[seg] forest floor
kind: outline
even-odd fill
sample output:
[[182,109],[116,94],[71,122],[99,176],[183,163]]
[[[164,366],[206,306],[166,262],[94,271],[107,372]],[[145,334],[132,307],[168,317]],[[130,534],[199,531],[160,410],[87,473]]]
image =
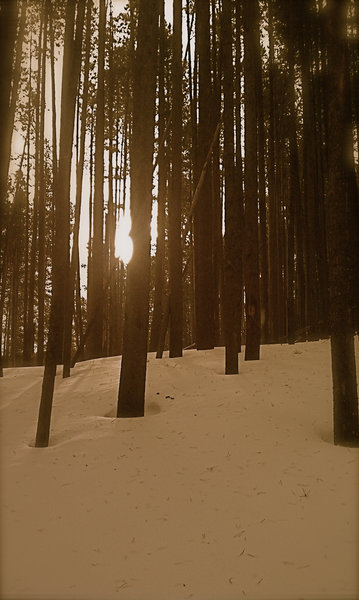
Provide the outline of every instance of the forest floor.
[[[359,518],[359,450],[334,446],[332,440],[332,391],[329,341],[291,345],[262,346],[260,362],[244,362],[241,354],[239,376],[224,376],[224,349],[209,351],[185,351],[183,359],[157,359],[150,353],[148,363],[146,416],[142,419],[115,419],[120,362],[119,357],[78,363],[69,379],[63,380],[59,369],[55,392],[50,448],[33,448],[43,371],[40,367],[7,369],[0,383],[1,405],[1,599],[6,600],[200,600],[281,599],[352,600],[359,598]],[[356,339],[357,360],[359,364],[359,345]]]

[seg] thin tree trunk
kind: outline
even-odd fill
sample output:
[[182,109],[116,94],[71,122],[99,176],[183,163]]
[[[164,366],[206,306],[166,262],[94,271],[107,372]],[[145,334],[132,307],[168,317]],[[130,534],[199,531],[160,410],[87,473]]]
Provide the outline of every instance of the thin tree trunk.
[[[106,266],[110,274],[115,267],[115,253],[116,207],[114,193],[113,158],[116,148],[114,142],[115,134],[114,127],[115,93],[114,52],[114,25],[112,11],[111,9],[110,16],[110,35],[108,57],[109,62],[108,79],[108,99],[107,97],[108,111],[109,151],[108,158],[108,231],[107,235],[108,243],[106,250],[107,263]],[[116,292],[115,288],[116,282],[116,277],[110,279],[108,303],[108,317],[107,354],[111,356],[116,354],[115,349],[117,344],[118,328],[117,324],[118,318],[118,309],[115,298]]]
[[96,310],[96,319],[88,341],[88,355],[93,358],[100,357],[103,352],[104,297],[104,254],[103,231],[104,197],[104,116],[104,75],[106,11],[105,0],[100,0],[99,25],[99,47],[96,104],[96,127],[95,150],[95,175],[93,221],[93,242],[91,266],[92,271],[91,278],[91,286],[89,290],[88,303],[89,320],[93,319]]
[[182,196],[182,74],[182,0],[173,0],[174,27],[173,32],[173,62],[172,66],[173,82],[172,153],[172,187],[169,205],[169,286],[170,318],[169,357],[182,357],[183,317],[182,274],[181,214]]
[[275,94],[276,90],[274,56],[273,13],[272,0],[268,0],[268,24],[269,58],[268,70],[269,84],[268,147],[268,190],[269,212],[269,296],[268,300],[269,304],[269,339],[272,343],[276,338],[279,319],[279,309],[278,286],[279,275],[278,220],[277,191],[276,187],[275,140],[276,133],[275,122]]
[[91,45],[91,27],[92,1],[87,2],[86,29],[85,54],[81,120],[81,127],[79,149],[79,158],[76,170],[76,186],[75,215],[73,233],[73,241],[70,267],[69,288],[69,305],[65,315],[64,330],[63,374],[64,379],[70,376],[72,341],[72,325],[74,309],[74,298],[73,291],[75,288],[76,277],[79,261],[79,237],[80,223],[81,205],[83,185],[83,176],[85,155],[86,128],[88,103],[89,81],[89,64]]
[[[24,281],[24,308],[23,306],[24,318],[23,347],[23,362],[25,366],[29,359],[29,332],[28,309],[29,303],[31,300],[29,297],[29,270],[30,248],[30,183],[31,161],[31,95],[29,92],[27,110],[27,117],[28,121],[27,126],[27,156],[26,179],[26,214],[25,218],[26,226],[26,239],[25,258]],[[28,85],[31,90],[32,74],[32,36],[30,36],[29,75]]]
[[[223,270],[223,234],[222,230],[223,222],[223,199],[220,163],[221,151],[220,141],[218,136],[213,148],[211,171],[211,190],[213,217],[213,275],[214,297],[214,316],[215,338],[215,346],[223,345],[223,326],[220,309],[221,305]],[[216,11],[216,0],[211,0],[212,27],[211,38],[212,36],[211,52],[213,79],[213,95],[211,117],[211,131],[215,131],[218,123],[221,117],[221,80],[223,68],[222,62],[218,46],[219,33],[218,29]]]
[[225,180],[225,230],[224,253],[224,296],[223,309],[225,340],[225,374],[238,374],[238,356],[240,329],[240,304],[242,291],[240,285],[241,278],[240,267],[239,233],[240,229],[240,212],[236,189],[234,161],[234,89],[233,82],[234,78],[232,50],[232,21],[231,0],[223,0],[221,32],[223,69],[224,113],[224,158]]
[[[160,143],[157,156],[158,168],[157,234],[155,262],[154,304],[149,347],[150,352],[156,351],[158,347],[161,324],[163,313],[164,285],[164,279],[165,273],[164,269],[165,251],[165,223],[166,217],[165,213],[167,181],[167,165],[165,143]],[[166,129],[166,109],[164,77],[165,59],[165,27],[164,0],[160,0],[160,7],[159,62],[159,80],[158,84],[159,104],[159,115],[158,134],[159,140],[164,139]]]
[[242,330],[243,306],[243,247],[244,225],[244,205],[243,182],[242,136],[242,119],[241,112],[242,100],[241,96],[242,86],[241,34],[241,12],[242,0],[236,0],[235,9],[236,39],[235,74],[235,88],[236,100],[235,113],[236,135],[236,150],[235,154],[236,162],[236,175],[237,199],[239,215],[239,225],[238,272],[238,289],[240,293],[238,300],[238,318],[239,322],[238,327],[238,351],[241,352]]
[[255,32],[258,25],[258,17],[259,13],[258,0],[244,0],[243,9],[244,44],[244,74],[245,96],[245,233],[244,262],[246,305],[246,341],[245,360],[258,360],[260,355],[260,303],[259,280],[258,233],[258,198],[257,175],[257,143],[256,84],[255,80],[256,64],[256,54],[258,50],[255,37]]
[[263,94],[263,85],[261,55],[259,16],[258,17],[258,25],[256,29],[256,88],[257,110],[257,124],[258,122],[257,135],[258,169],[258,187],[260,223],[259,228],[259,253],[260,275],[260,298],[261,314],[260,318],[262,333],[262,342],[268,342],[268,296],[269,292],[268,285],[268,249],[267,226],[266,192],[265,153],[264,111]]
[[43,19],[41,15],[38,43],[37,72],[37,85],[36,96],[37,100],[35,122],[35,181],[33,203],[32,237],[31,242],[30,269],[29,292],[29,303],[27,320],[28,326],[28,337],[26,341],[26,362],[32,361],[34,352],[35,332],[35,299],[37,286],[36,271],[36,266],[38,250],[39,205],[38,184],[38,174],[40,166],[39,159],[40,100],[41,80],[40,74],[41,68],[41,45],[43,26]]
[[[289,191],[287,221],[288,237],[288,273],[287,296],[288,341],[289,344],[295,344],[295,331],[299,327],[296,319],[295,300],[295,237],[295,229],[298,233],[298,223],[297,212],[302,200],[301,197],[301,188],[299,174],[299,159],[297,141],[296,112],[295,103],[295,81],[293,45],[294,41],[294,33],[293,12],[291,12],[290,23],[290,39],[292,42],[288,47],[289,90],[289,141],[290,151],[289,184]],[[298,249],[297,246],[297,266],[299,262]]]
[[48,2],[46,1],[43,7],[44,12],[43,35],[43,39],[41,51],[41,61],[40,92],[39,137],[38,139],[39,143],[38,186],[36,186],[38,193],[39,218],[38,229],[38,326],[37,349],[37,364],[42,366],[44,358],[44,354],[45,306],[46,265],[45,230],[46,208],[45,164],[45,115],[46,71],[47,36],[48,22]]

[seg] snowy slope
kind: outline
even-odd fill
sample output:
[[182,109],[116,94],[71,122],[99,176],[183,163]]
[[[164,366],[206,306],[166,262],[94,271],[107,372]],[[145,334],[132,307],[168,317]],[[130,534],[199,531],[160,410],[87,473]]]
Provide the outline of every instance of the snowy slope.
[[332,440],[332,404],[329,341],[285,346],[263,346],[260,362],[241,362],[239,376],[224,376],[224,349],[203,352],[187,351],[182,359],[157,359],[149,354],[145,419],[115,419],[120,358],[87,361],[76,366],[70,379],[62,380],[60,370],[56,382],[50,448],[37,450],[33,446],[42,378],[42,368],[7,369],[0,383],[1,405],[1,497],[1,595],[2,599],[61,600],[169,600],[310,599],[357,599],[359,595],[358,566],[358,449],[334,447]]

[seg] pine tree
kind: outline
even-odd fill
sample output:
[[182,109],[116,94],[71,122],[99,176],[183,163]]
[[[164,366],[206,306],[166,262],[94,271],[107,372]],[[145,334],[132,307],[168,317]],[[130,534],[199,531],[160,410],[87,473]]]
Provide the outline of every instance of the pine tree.
[[348,66],[345,42],[341,34],[345,29],[345,12],[346,4],[344,0],[328,0],[328,43],[328,78],[329,82],[328,141],[328,170],[327,225],[331,317],[331,345],[334,411],[334,444],[359,446],[358,399],[354,347],[352,315],[350,307],[350,269],[351,241],[348,234],[348,224],[351,207],[348,195],[348,179],[346,175],[345,159],[346,155],[345,141],[351,123],[346,121],[346,92],[345,79]]
[[75,29],[75,3],[69,0],[67,4],[64,40],[64,50],[62,82],[59,167],[56,178],[55,198],[56,214],[52,274],[52,291],[48,339],[36,436],[36,447],[48,447],[56,367],[62,355],[64,324],[64,303],[66,305],[69,281],[70,192],[71,164],[76,95],[81,61],[81,52],[85,7],[85,3],[81,1],[77,3],[76,30]]
[[[214,289],[213,266],[213,213],[211,197],[211,190],[210,171],[206,167],[203,182],[199,188],[198,199],[194,213],[194,251],[195,273],[195,304],[196,326],[196,349],[210,349],[214,347],[215,340],[214,317]],[[197,151],[198,156],[196,185],[198,185],[204,168],[211,142],[211,115],[212,89],[210,59],[210,5],[209,0],[197,0],[195,4],[196,8],[196,45],[198,53],[199,75],[199,123],[198,128]]]
[[96,126],[95,149],[95,177],[93,219],[93,238],[90,281],[88,303],[88,319],[93,322],[87,345],[88,355],[93,358],[102,356],[103,346],[104,304],[104,244],[103,236],[104,192],[104,113],[105,107],[104,84],[105,39],[106,17],[105,0],[100,0],[99,23],[98,62],[96,105]]
[[170,324],[169,351],[170,357],[177,357],[182,356],[183,303],[182,292],[182,258],[181,225],[182,185],[182,0],[173,0],[173,7],[174,22],[173,31],[173,64],[172,68],[173,90],[172,125],[172,186],[169,204],[169,283],[170,305]]
[[152,198],[153,157],[156,71],[158,40],[158,27],[159,5],[158,0],[139,0],[138,12],[137,44],[134,69],[133,110],[133,130],[131,148],[131,216],[132,221],[131,234],[133,242],[133,254],[128,266],[126,289],[125,318],[122,361],[119,388],[117,417],[139,417],[144,415],[145,391],[148,333],[150,277],[150,229]]
[[244,263],[246,306],[246,343],[245,360],[259,360],[260,348],[260,312],[259,279],[258,234],[258,195],[257,172],[257,122],[256,99],[256,56],[258,49],[256,42],[256,30],[258,26],[258,17],[259,11],[258,0],[244,0],[243,9],[244,49],[245,123],[245,234],[244,251]]

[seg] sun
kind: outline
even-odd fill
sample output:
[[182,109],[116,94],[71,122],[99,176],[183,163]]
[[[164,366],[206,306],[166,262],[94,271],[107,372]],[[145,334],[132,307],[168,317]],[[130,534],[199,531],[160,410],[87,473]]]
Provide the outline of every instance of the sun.
[[131,238],[129,234],[131,227],[131,219],[129,215],[126,214],[121,216],[116,228],[115,241],[115,254],[124,264],[128,264],[131,259],[133,251],[133,243]]

